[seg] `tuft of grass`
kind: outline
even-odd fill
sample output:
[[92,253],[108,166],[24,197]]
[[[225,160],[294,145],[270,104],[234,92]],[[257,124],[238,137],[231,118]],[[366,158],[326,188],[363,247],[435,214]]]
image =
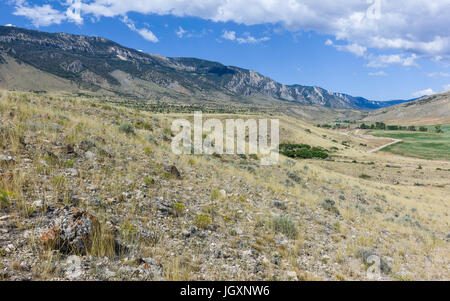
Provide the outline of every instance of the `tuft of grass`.
[[62,188],[66,182],[66,179],[63,177],[54,177],[51,182],[52,182],[52,183],[55,187],[56,188]]
[[93,233],[92,237],[89,251],[90,255],[98,257],[112,257],[116,256],[116,243],[114,235],[112,232],[107,230],[103,225],[99,223],[95,223],[93,229]]
[[73,168],[74,166],[74,162],[71,160],[69,160],[63,163],[64,167],[69,168]]
[[272,227],[274,231],[278,233],[282,233],[288,237],[289,238],[294,239],[296,238],[298,233],[296,225],[289,217],[285,216],[277,216],[279,217],[274,217],[272,221]]
[[0,190],[0,209],[6,208],[9,207],[10,202],[10,198],[11,198],[13,194],[11,192],[3,190]]
[[170,137],[171,135],[172,137],[172,130],[169,128],[164,128],[163,131],[164,134]]
[[205,229],[209,227],[211,224],[212,223],[212,219],[207,215],[203,214],[199,214],[194,217],[194,225],[201,229]]
[[145,146],[144,153],[147,155],[151,155],[153,152],[151,148],[147,146],[146,148]]
[[153,185],[155,182],[153,178],[148,177],[147,176],[144,180],[147,186],[148,185]]
[[213,189],[211,192],[210,198],[214,201],[214,200],[218,200],[220,197],[220,193],[218,189]]
[[184,204],[180,203],[175,203],[173,206],[174,211],[176,212],[178,216],[179,216],[183,215],[186,209],[186,206]]

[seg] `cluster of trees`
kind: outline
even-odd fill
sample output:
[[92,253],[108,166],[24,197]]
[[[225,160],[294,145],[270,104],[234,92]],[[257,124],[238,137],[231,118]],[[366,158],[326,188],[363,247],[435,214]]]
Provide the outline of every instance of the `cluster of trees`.
[[[375,129],[379,130],[398,131],[414,131],[427,132],[430,130],[426,127],[422,126],[418,127],[414,126],[409,126],[389,125],[384,124],[386,123],[381,122],[377,122],[374,124],[368,125],[364,124],[364,123],[360,125],[359,129]],[[440,125],[436,125],[435,128],[436,133],[443,133],[443,131]]]
[[329,157],[328,150],[321,147],[313,147],[309,145],[305,144],[291,144],[283,143],[285,144],[280,144],[279,149],[280,149],[280,153],[288,157],[293,158],[310,159],[314,158],[319,159],[325,159]]
[[333,125],[329,124],[317,124],[316,126],[320,128],[326,128],[331,129],[329,128],[336,129],[348,129],[350,126],[347,124],[343,124],[337,123]]

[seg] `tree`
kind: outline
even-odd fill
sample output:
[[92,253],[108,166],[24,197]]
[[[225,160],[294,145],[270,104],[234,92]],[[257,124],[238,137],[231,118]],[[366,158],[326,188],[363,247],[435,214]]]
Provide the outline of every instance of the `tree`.
[[381,130],[385,130],[386,128],[386,124],[382,122],[376,122],[375,126],[377,130],[378,129]]
[[364,123],[360,125],[360,129],[370,129],[370,127]]
[[387,126],[387,129],[390,130],[395,131],[399,129],[400,128],[396,125],[391,125]]
[[435,125],[436,133],[443,133],[443,131],[441,127],[441,125],[437,125],[436,127]]

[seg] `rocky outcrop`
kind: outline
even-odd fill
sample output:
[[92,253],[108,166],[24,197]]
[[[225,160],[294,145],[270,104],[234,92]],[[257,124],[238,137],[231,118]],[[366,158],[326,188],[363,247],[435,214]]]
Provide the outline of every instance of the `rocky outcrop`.
[[8,54],[17,60],[49,73],[66,79],[78,81],[92,88],[103,88],[142,99],[160,93],[160,97],[167,97],[167,93],[159,91],[150,86],[148,93],[142,93],[135,89],[128,89],[113,75],[119,71],[128,74],[131,82],[141,86],[143,81],[176,91],[177,95],[172,97],[178,100],[189,100],[196,96],[201,99],[206,98],[240,101],[248,97],[290,102],[302,105],[322,106],[341,109],[375,109],[400,103],[370,101],[366,99],[328,91],[322,88],[297,85],[286,86],[254,71],[224,65],[214,62],[189,58],[170,58],[146,53],[125,47],[103,38],[73,35],[61,33],[55,34],[10,27],[0,26],[0,49],[8,50]]

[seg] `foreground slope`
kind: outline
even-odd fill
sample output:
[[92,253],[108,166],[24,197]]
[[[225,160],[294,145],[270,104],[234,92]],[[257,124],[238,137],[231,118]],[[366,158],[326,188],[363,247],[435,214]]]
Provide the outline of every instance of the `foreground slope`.
[[[175,156],[170,152],[171,118],[188,115],[163,115],[130,109],[105,103],[103,99],[37,94],[3,92],[0,102],[0,279],[143,280],[309,280],[313,279],[334,280],[367,279],[368,256],[374,254],[381,257],[381,279],[449,279],[449,182],[450,162],[437,162],[367,153],[368,150],[386,143],[383,139],[368,139],[354,134],[317,128],[295,118],[281,117],[281,142],[305,143],[330,149],[330,160],[294,160],[281,157],[279,165],[263,168],[255,158],[232,156]],[[229,118],[238,115],[211,115],[217,118]]]
[[74,82],[82,88],[102,92],[109,91],[121,96],[133,97],[165,101],[170,100],[186,102],[229,102],[245,103],[254,102],[261,103],[268,102],[275,103],[286,102],[301,105],[318,106],[337,109],[375,109],[400,103],[403,101],[382,102],[369,100],[340,93],[334,93],[321,88],[297,85],[283,85],[254,71],[231,66],[225,66],[219,63],[192,58],[171,58],[145,53],[125,47],[104,38],[72,35],[63,33],[54,34],[12,27],[0,26],[0,70],[5,68],[5,56],[9,57],[57,77]]

